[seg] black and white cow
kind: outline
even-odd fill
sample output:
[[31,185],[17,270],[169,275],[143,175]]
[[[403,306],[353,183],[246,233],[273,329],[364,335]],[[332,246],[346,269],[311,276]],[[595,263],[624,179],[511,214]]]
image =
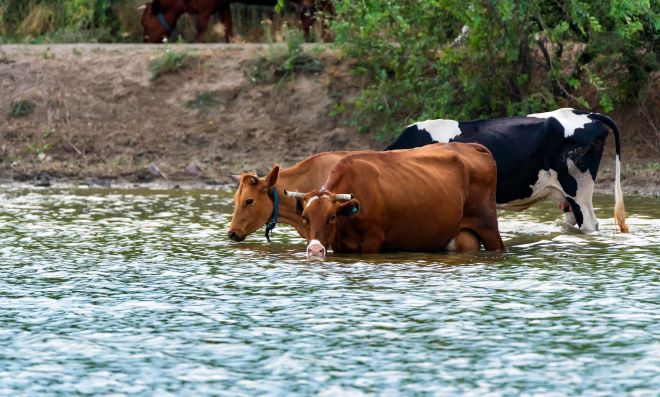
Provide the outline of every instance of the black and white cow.
[[592,202],[593,189],[606,138],[611,127],[615,137],[616,157],[615,201],[614,218],[623,233],[627,231],[620,177],[620,134],[615,122],[605,115],[566,108],[562,108],[551,112],[532,114],[520,117],[511,117],[487,120],[459,121],[441,119],[418,122],[407,127],[396,140],[384,150],[412,148],[438,142],[476,142],[485,146],[492,152],[497,164],[497,203],[499,208],[522,210],[547,197],[552,197],[564,211],[564,221],[572,226],[576,224],[584,231],[598,231],[598,221],[595,215]]

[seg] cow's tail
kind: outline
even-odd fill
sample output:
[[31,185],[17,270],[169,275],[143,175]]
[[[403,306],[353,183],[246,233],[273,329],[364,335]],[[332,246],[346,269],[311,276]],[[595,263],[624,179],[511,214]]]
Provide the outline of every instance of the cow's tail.
[[626,233],[629,231],[625,221],[626,216],[622,189],[621,184],[621,172],[620,149],[621,148],[620,141],[620,132],[615,122],[608,116],[597,113],[592,113],[590,117],[603,123],[609,127],[613,132],[615,140],[616,161],[615,166],[615,199],[614,216],[615,222],[619,225],[621,232]]

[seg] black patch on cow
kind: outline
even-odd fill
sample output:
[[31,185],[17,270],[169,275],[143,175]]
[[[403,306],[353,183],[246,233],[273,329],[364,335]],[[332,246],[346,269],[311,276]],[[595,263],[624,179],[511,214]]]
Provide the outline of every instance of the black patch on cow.
[[506,203],[516,200],[530,197],[533,191],[531,187],[538,179],[539,171],[548,170],[555,161],[551,160],[559,155],[563,138],[563,127],[554,119],[544,119],[525,117],[511,117],[500,119],[471,121],[458,123],[462,133],[451,140],[458,142],[477,142],[489,149],[496,161],[498,178],[496,199],[497,203]]
[[299,198],[295,198],[296,202],[296,212],[299,216],[300,215],[302,214],[304,209],[303,206],[303,200]]
[[583,223],[583,216],[581,212],[580,206],[571,198],[570,197],[566,197],[566,198],[570,205],[573,211],[578,227],[580,227]]
[[572,113],[576,115],[581,115],[590,114],[591,112],[583,110],[575,109],[574,110],[573,108]]
[[559,182],[565,193],[571,196],[576,196],[577,190],[577,182],[574,177],[570,175],[566,166],[564,162],[557,171],[557,177]]
[[407,127],[399,136],[396,140],[383,150],[390,150],[407,149],[421,147],[430,144],[435,143],[430,134],[425,130],[420,130],[416,124]]

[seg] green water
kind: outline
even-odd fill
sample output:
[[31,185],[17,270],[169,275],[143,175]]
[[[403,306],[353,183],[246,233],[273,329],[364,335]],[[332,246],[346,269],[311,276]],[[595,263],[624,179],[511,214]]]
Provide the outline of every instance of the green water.
[[307,262],[303,242],[290,228],[278,227],[270,245],[260,233],[239,244],[228,242],[224,234],[232,211],[230,191],[42,190],[16,187],[0,189],[0,395],[177,395],[194,396],[397,395],[552,396],[579,395],[616,396],[659,396],[660,384],[660,207],[658,198],[626,197],[631,234],[618,234],[612,220],[612,198],[596,197],[596,210],[602,230],[593,236],[564,231],[554,223],[560,212],[548,203],[522,213],[502,213],[500,226],[510,251],[503,255],[390,254],[377,256],[330,255],[325,262]]

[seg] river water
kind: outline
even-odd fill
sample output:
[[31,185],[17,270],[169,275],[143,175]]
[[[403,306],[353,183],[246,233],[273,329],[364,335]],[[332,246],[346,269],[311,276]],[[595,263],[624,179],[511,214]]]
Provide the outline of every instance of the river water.
[[548,202],[521,213],[501,213],[500,227],[510,252],[502,255],[395,254],[364,256],[330,254],[325,262],[306,261],[303,242],[290,227],[278,227],[270,245],[260,233],[239,244],[229,242],[224,235],[232,211],[230,191],[181,191],[3,188],[0,192],[0,395],[173,395],[284,396],[437,395],[512,396],[535,395],[658,396],[660,387],[660,207],[658,198],[626,197],[631,234],[618,234],[612,220],[613,198],[599,195],[595,200],[602,231],[591,236],[564,230],[554,222],[560,212]]

